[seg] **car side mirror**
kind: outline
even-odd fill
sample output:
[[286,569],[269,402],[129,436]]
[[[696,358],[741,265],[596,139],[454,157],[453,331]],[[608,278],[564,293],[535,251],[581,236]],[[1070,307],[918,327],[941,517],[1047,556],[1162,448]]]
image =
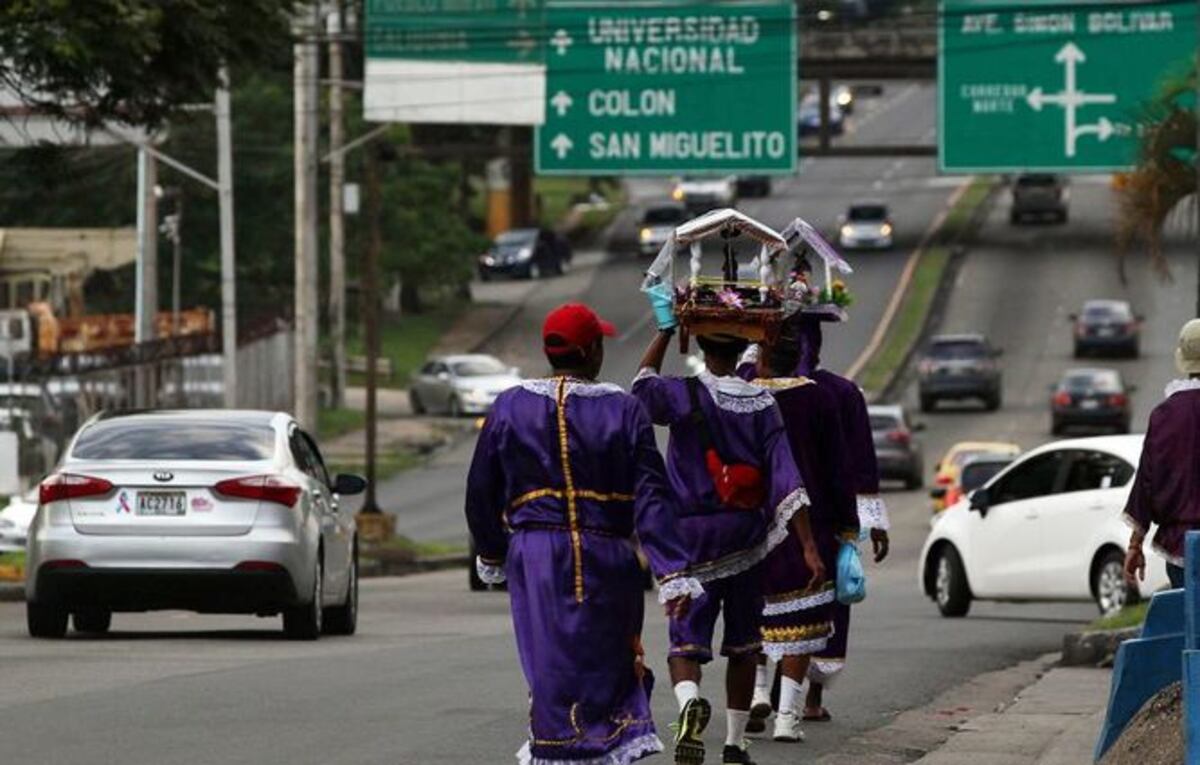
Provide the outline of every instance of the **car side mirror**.
[[990,507],[990,492],[985,488],[981,488],[974,491],[970,496],[970,508],[980,512],[981,516],[985,516]]
[[936,500],[940,500],[944,499],[947,493],[947,488],[943,486],[938,486],[930,490],[929,494],[932,499]]
[[366,480],[362,477],[357,475],[341,473],[336,476],[334,482],[333,491],[340,496],[347,496],[356,495],[364,492],[367,486]]

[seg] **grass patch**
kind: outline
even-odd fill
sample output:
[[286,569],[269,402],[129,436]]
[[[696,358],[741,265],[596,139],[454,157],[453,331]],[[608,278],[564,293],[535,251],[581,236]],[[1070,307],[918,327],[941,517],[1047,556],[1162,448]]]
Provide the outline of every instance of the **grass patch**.
[[[376,482],[381,482],[389,479],[403,472],[420,466],[423,461],[422,456],[415,452],[387,450],[376,455]],[[348,473],[365,476],[365,464],[360,461],[341,462],[333,459],[329,464],[328,468],[331,474]]]
[[373,549],[403,554],[409,554],[416,558],[466,553],[466,546],[434,542],[419,542],[402,535],[397,535],[390,540],[372,546]]
[[1124,608],[1116,614],[1095,620],[1087,626],[1086,630],[1114,630],[1137,626],[1144,622],[1149,605],[1149,600]]
[[0,554],[0,566],[7,566],[24,567],[26,558],[26,554],[24,551],[8,552]]
[[[467,304],[457,300],[447,300],[429,306],[425,313],[406,316],[396,319],[385,319],[381,326],[380,339],[381,357],[390,359],[393,365],[393,376],[389,379],[380,377],[377,384],[384,388],[401,388],[406,387],[412,374],[423,365],[436,343],[460,316]],[[365,340],[360,326],[351,338],[347,340],[347,353],[352,356],[364,356]],[[358,386],[365,385],[365,374],[351,373],[348,377],[350,385]]]
[[365,412],[353,409],[339,408],[320,408],[318,412],[318,436],[321,441],[330,440],[365,427],[366,417]]
[[[882,343],[857,378],[860,384],[866,391],[879,392],[886,387],[919,339],[950,258],[951,250],[949,244],[936,244],[926,248],[919,258],[911,281]],[[952,242],[963,233],[978,206],[984,202],[990,193],[993,183],[990,178],[976,178],[948,214],[939,231],[934,238],[937,242]]]

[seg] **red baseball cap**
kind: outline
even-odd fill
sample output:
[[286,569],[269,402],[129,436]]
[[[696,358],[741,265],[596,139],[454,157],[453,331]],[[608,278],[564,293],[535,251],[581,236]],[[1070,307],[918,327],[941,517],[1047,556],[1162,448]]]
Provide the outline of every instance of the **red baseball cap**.
[[600,337],[611,337],[615,335],[615,327],[610,323],[601,319],[589,306],[577,302],[560,306],[547,314],[543,327],[543,338],[545,352],[550,355],[559,355],[591,347]]

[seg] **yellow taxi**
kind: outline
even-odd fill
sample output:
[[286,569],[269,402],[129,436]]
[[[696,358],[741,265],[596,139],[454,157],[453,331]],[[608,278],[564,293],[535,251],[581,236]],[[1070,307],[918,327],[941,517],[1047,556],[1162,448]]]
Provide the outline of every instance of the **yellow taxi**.
[[983,456],[1014,458],[1022,452],[1018,445],[1006,442],[967,441],[953,444],[935,467],[934,487],[930,493],[933,503],[933,512],[938,513],[955,504],[963,495],[961,476],[962,468],[967,462]]

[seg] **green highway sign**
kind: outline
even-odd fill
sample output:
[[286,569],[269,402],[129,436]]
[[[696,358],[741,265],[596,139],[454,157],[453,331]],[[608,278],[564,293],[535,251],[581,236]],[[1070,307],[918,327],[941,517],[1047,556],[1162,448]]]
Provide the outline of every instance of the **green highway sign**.
[[942,0],[939,51],[939,163],[944,172],[1047,170],[1065,172],[1103,172],[1128,168],[1137,161],[1139,116],[1166,80],[1187,71],[1197,47],[1197,2],[1193,0],[1135,2],[1040,0]]
[[536,168],[542,174],[571,174],[792,173],[796,165],[796,29],[794,0],[767,0],[626,2],[585,0],[548,0],[546,7],[546,117],[535,138]]
[[366,54],[369,59],[390,59],[528,64],[541,62],[544,0],[366,0]]

